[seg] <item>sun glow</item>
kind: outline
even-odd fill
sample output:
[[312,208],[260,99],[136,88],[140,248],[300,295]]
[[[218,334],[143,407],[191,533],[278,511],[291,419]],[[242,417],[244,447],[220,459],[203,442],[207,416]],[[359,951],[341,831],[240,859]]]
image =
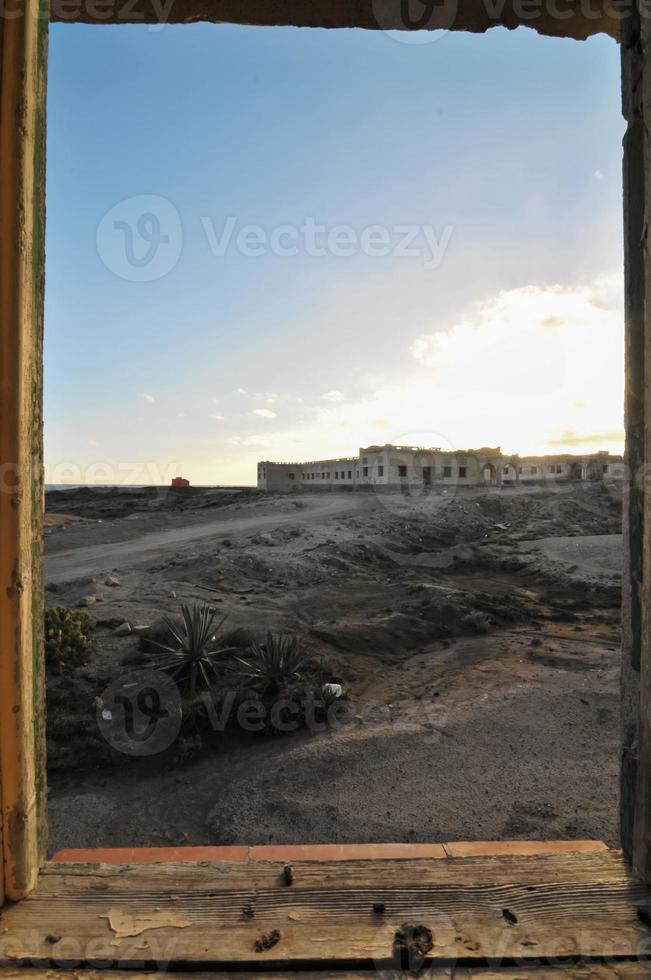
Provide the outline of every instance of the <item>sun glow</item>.
[[[470,448],[500,444],[505,451],[529,454],[623,450],[623,404],[624,352],[621,271],[573,287],[529,286],[497,293],[469,309],[457,323],[419,333],[409,346],[410,357],[398,377],[387,372],[377,390],[355,399],[343,393],[302,410],[300,422],[233,437],[230,450],[237,446],[238,464],[245,458],[251,467],[256,459],[304,460],[356,453],[360,445],[412,442],[416,431],[421,444],[454,448]],[[279,422],[290,414],[279,412]]]

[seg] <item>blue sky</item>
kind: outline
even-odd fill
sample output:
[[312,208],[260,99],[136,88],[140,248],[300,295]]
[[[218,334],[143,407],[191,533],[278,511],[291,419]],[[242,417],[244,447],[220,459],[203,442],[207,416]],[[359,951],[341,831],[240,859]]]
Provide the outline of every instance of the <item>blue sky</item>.
[[[604,37],[581,43],[495,29],[485,35],[447,34],[426,45],[405,44],[382,32],[267,29],[203,25],[164,28],[53,26],[50,33],[46,319],[46,465],[48,482],[165,482],[178,471],[197,483],[253,483],[256,459],[304,459],[355,453],[361,444],[409,441],[462,448],[490,444],[521,452],[621,449],[623,381],[621,179],[621,120],[618,46]],[[305,222],[321,226],[318,251],[306,244]],[[371,227],[380,236],[375,251],[361,243]],[[253,225],[254,247],[243,230]]]

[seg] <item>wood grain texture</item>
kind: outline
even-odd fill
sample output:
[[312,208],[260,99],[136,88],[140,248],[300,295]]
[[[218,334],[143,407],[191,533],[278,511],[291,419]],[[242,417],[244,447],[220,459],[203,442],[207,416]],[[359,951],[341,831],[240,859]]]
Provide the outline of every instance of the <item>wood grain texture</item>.
[[[565,980],[637,980],[651,976],[651,966],[642,962],[623,962],[595,963],[585,964],[560,964],[554,967],[509,967],[488,969],[480,967],[441,968],[437,967],[427,968],[419,974],[420,980],[465,980],[469,978],[476,980]],[[283,969],[263,972],[188,972],[170,971],[165,974],[166,980],[269,980],[360,980],[400,980],[395,974],[380,974],[376,971],[344,971],[327,969],[315,971],[289,971]],[[136,973],[124,970],[44,969],[25,967],[0,968],[0,980],[161,980],[161,974],[143,971]]]
[[44,849],[44,693],[41,536],[43,475],[42,466],[42,363],[44,256],[45,132],[45,89],[47,18],[36,0],[13,0],[4,9],[0,71],[0,227],[3,242],[0,251],[0,791],[2,810],[2,847],[5,894],[15,900],[27,893],[35,883]]
[[[643,249],[643,280],[644,300],[641,336],[638,340],[638,356],[642,356],[643,366],[637,373],[642,371],[643,395],[642,416],[638,424],[627,427],[627,441],[637,440],[642,444],[643,462],[640,474],[630,474],[641,489],[642,526],[640,532],[643,549],[641,559],[642,584],[639,597],[641,617],[639,701],[639,741],[636,779],[633,865],[636,872],[643,880],[651,883],[651,497],[648,486],[648,467],[651,460],[651,309],[648,301],[651,296],[651,243],[648,232],[649,215],[651,211],[651,150],[649,124],[651,117],[651,27],[645,14],[640,17],[638,44],[639,58],[636,91],[643,122],[643,131],[640,138],[643,172],[640,182],[641,199],[627,202],[627,209],[636,205],[643,215],[642,245]],[[631,579],[631,588],[636,585]]]
[[532,28],[542,34],[583,39],[602,32],[616,38],[619,34],[619,11],[617,3],[606,0],[592,3],[589,9],[573,0],[560,0],[541,4],[533,9],[513,0],[491,5],[475,0],[457,0],[454,4],[442,2],[415,8],[411,11],[396,0],[249,0],[248,4],[237,0],[141,0],[81,0],[72,4],[63,0],[51,0],[52,21],[94,23],[191,23],[200,21],[268,26],[286,26],[388,30],[414,29],[414,19],[428,29],[446,29],[482,32],[498,25],[513,29],[519,26]]
[[[257,965],[395,967],[395,932],[406,923],[424,926],[432,932],[432,959],[447,964],[479,960],[525,964],[560,957],[634,957],[651,951],[651,889],[633,881],[619,852],[550,855],[292,864],[293,884],[284,884],[282,863],[274,862],[133,865],[49,865],[41,876],[36,891],[24,901],[5,910],[0,921],[0,960],[7,964],[19,959],[62,965],[113,967],[182,964],[253,967]],[[256,942],[277,932],[279,937],[268,949],[255,952]],[[135,934],[121,938],[127,930],[130,916]],[[373,906],[384,905],[384,915],[375,914]]]
[[645,378],[644,351],[645,321],[645,208],[645,126],[643,115],[641,78],[644,64],[640,43],[640,13],[633,7],[630,17],[622,24],[621,53],[623,112],[628,124],[623,143],[625,314],[625,412],[627,477],[623,485],[623,554],[622,627],[620,829],[622,846],[629,859],[632,855],[638,775],[642,604],[644,596],[642,579],[644,528],[644,486]]
[[85,849],[63,849],[53,855],[50,861],[67,863],[140,864],[160,862],[243,861],[341,861],[488,856],[504,854],[533,854],[608,850],[606,843],[595,840],[513,840],[509,841],[460,841],[431,844],[416,844],[406,843],[382,844],[234,845],[219,846],[209,845],[199,846],[91,848]]

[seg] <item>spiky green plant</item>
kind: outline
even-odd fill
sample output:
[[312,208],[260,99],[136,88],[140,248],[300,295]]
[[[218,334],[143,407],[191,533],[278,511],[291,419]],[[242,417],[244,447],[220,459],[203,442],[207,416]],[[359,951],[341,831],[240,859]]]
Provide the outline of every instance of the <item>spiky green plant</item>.
[[215,626],[215,611],[206,606],[195,605],[189,606],[184,604],[181,608],[182,618],[180,622],[165,617],[164,621],[172,638],[169,644],[158,644],[161,650],[169,657],[157,665],[159,669],[169,674],[176,682],[181,692],[194,701],[203,690],[212,696],[212,689],[220,678],[214,662],[232,650],[218,646],[217,635],[226,617]]
[[46,667],[59,672],[63,670],[82,665],[88,661],[93,649],[92,637],[93,623],[85,613],[58,606],[46,610],[44,618]]
[[300,648],[296,637],[268,632],[264,644],[254,642],[248,650],[246,659],[241,657],[235,657],[240,666],[240,674],[247,683],[261,694],[276,694],[285,683],[300,679],[305,668],[306,659]]

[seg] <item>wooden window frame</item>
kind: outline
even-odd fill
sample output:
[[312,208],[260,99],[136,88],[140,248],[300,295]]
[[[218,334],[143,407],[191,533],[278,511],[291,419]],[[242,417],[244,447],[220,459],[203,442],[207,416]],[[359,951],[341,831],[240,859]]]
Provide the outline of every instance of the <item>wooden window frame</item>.
[[0,270],[0,584],[0,776],[2,872],[0,876],[0,893],[15,901],[33,889],[45,849],[45,762],[44,739],[45,699],[42,623],[43,602],[42,571],[42,514],[43,498],[42,403],[45,189],[45,92],[47,53],[47,8],[35,0],[9,6],[0,22]]
[[[45,855],[45,776],[42,548],[43,466],[42,439],[42,370],[45,198],[45,98],[48,17],[45,0],[14,0],[0,20],[0,320],[0,726],[0,899],[22,900],[34,889]],[[649,172],[651,117],[651,29],[635,10],[621,24],[623,99],[628,128],[624,142],[626,326],[626,417],[628,478],[625,485],[625,539],[623,681],[624,728],[621,779],[621,820],[624,849],[640,879],[651,883],[651,494],[646,493],[646,460],[651,458],[651,399],[645,379],[651,377],[651,314],[645,305],[651,270],[648,254]],[[262,0],[217,0],[212,7],[201,0],[178,0],[172,16],[176,22],[203,20],[256,24],[378,28],[372,1],[323,0],[267,3]],[[81,0],[75,17],[53,10],[59,19],[109,23],[155,21],[158,8],[148,0],[125,4],[101,4],[101,13]],[[603,0],[603,7],[586,18],[554,21],[545,13],[536,27],[543,33],[582,38],[603,30],[612,35],[619,32],[610,0]],[[484,30],[498,23],[511,27],[530,24],[507,1],[498,21],[487,22],[489,5],[475,0],[461,0],[453,29]]]

